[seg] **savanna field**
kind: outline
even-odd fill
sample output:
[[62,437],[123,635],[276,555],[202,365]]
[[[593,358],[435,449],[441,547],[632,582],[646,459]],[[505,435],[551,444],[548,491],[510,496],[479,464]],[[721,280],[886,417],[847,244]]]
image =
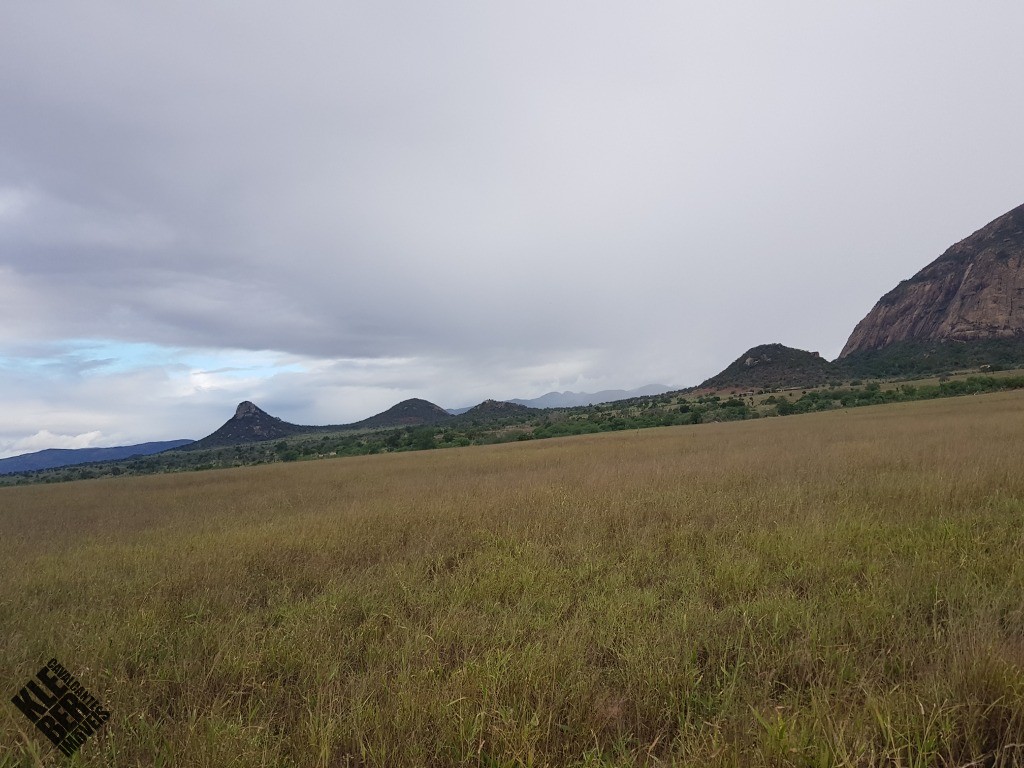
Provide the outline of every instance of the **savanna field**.
[[[7,692],[0,710],[0,765],[7,766],[658,766],[1024,766],[1024,392],[1010,392],[752,421],[643,430],[500,445],[0,489],[0,677]],[[61,757],[8,700],[52,656],[60,660],[113,715],[73,758]]]

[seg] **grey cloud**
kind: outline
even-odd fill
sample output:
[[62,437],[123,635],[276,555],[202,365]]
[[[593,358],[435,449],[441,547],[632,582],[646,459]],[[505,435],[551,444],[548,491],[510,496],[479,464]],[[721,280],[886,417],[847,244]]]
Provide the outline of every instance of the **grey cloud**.
[[316,384],[376,403],[372,391],[527,396],[592,381],[611,387],[698,382],[754,344],[775,340],[836,355],[853,325],[882,293],[982,224],[1021,202],[1017,128],[1024,118],[1024,97],[1006,86],[1007,73],[1024,71],[1024,53],[1017,39],[1024,10],[1007,4],[968,8],[952,2],[832,6],[809,2],[715,6],[656,2],[628,8],[617,3],[312,3],[291,9],[264,2],[145,4],[103,0],[93,3],[16,4],[6,10],[0,47],[0,341],[29,343],[84,336],[192,347],[273,350],[314,358],[409,358],[374,383],[290,375],[280,380],[312,402]]

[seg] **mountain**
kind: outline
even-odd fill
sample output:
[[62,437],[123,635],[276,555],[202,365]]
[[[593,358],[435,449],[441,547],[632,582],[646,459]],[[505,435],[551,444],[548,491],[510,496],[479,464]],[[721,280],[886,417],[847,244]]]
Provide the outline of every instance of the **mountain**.
[[185,450],[219,447],[269,440],[274,440],[302,434],[382,429],[440,423],[453,417],[447,411],[428,401],[414,398],[399,403],[385,411],[358,422],[340,425],[299,425],[286,422],[267,413],[250,401],[244,401],[237,406],[234,416],[213,433],[187,446]]
[[611,402],[645,396],[662,394],[675,388],[656,384],[646,386],[631,390],[605,390],[594,393],[588,393],[567,391],[563,392],[550,392],[534,399],[513,399],[509,402],[536,408],[560,408],[581,406]]
[[[590,393],[566,391],[562,392],[553,391],[532,399],[524,399],[516,398],[505,401],[533,408],[566,408],[611,402],[645,396],[658,395],[678,389],[658,384],[653,384],[630,390],[615,389]],[[449,413],[457,415],[470,411],[470,406],[453,409],[449,409]]]
[[400,402],[383,412],[358,422],[339,428],[340,429],[376,429],[437,424],[452,418],[451,414],[439,406],[422,399],[414,398]]
[[1019,346],[1017,360],[1024,351],[1024,209],[1022,205],[1001,216],[950,248],[933,262],[883,296],[854,330],[840,355],[842,360],[901,346],[903,356],[945,355],[940,344],[988,342],[991,348],[1003,350]]
[[757,346],[747,351],[720,373],[702,383],[697,389],[710,389],[719,390],[734,389],[749,390],[783,388],[812,387],[821,385],[837,375],[836,367],[817,353],[792,348],[777,343]]
[[68,466],[101,461],[115,461],[136,456],[149,455],[190,444],[191,440],[183,439],[174,441],[151,442],[127,446],[100,448],[66,449],[48,449],[12,457],[0,459],[0,474],[23,472]]
[[317,431],[318,427],[312,427],[292,424],[270,415],[250,401],[244,401],[237,406],[234,416],[213,433],[187,446],[185,450],[217,447],[282,438],[293,435]]
[[497,421],[507,419],[516,419],[527,418],[540,412],[540,409],[529,407],[513,401],[498,401],[489,399],[467,410],[458,417],[460,421]]

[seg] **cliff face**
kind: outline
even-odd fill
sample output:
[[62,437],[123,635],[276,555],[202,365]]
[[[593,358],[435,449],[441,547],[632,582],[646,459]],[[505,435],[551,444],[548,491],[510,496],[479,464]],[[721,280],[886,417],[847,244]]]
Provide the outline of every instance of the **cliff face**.
[[898,342],[965,341],[1024,337],[1024,204],[995,220],[950,248],[935,261],[882,297],[871,311],[855,328],[840,356],[844,358],[853,354],[878,350]]

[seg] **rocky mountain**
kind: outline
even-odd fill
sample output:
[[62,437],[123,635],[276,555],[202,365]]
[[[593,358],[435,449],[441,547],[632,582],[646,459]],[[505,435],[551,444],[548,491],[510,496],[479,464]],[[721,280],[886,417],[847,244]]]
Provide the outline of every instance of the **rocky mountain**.
[[292,424],[284,421],[267,413],[250,401],[242,401],[237,407],[234,415],[213,433],[187,446],[185,450],[219,447],[281,438],[314,431],[319,428]]
[[191,440],[183,439],[170,441],[150,442],[135,445],[99,448],[65,449],[47,449],[31,453],[0,459],[0,474],[14,473],[69,466],[102,461],[113,461],[138,456],[149,455],[190,444]]
[[825,383],[837,375],[834,365],[821,357],[819,353],[800,350],[776,343],[757,346],[747,351],[720,373],[698,385],[697,390],[708,389],[718,390],[739,389],[744,391],[778,388],[815,387]]
[[1007,340],[1024,341],[1024,208],[1022,204],[950,248],[932,263],[882,297],[853,331],[839,357],[843,359],[880,351],[895,345],[933,345],[937,343]]

